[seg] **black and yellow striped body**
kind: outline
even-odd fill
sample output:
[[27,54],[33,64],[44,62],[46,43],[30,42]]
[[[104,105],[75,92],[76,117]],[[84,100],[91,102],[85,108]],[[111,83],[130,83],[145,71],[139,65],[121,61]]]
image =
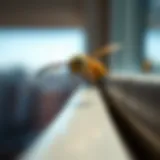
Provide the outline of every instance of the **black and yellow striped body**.
[[95,82],[106,76],[106,75],[108,72],[108,71],[105,66],[104,66],[102,62],[101,63],[98,59],[88,56],[84,55],[82,56],[78,56],[71,59],[69,63],[69,66],[72,72],[75,73],[79,74],[83,77],[90,81]]

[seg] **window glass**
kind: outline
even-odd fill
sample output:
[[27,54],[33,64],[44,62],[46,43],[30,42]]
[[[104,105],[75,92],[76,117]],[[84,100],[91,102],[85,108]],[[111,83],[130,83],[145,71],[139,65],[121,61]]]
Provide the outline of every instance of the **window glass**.
[[158,0],[150,0],[150,8],[148,16],[148,23],[147,30],[145,38],[145,47],[144,45],[145,52],[145,56],[146,60],[150,62],[152,66],[152,72],[158,73],[160,68],[160,21],[159,17],[160,13],[160,1]]
[[45,28],[41,29],[33,28],[0,28],[0,67],[7,67],[13,65],[22,65],[28,68],[30,68],[34,70],[39,68],[48,63],[53,62],[63,61],[68,59],[72,54],[84,52],[85,48],[84,38],[85,40],[85,38],[83,29],[76,28],[52,29]]

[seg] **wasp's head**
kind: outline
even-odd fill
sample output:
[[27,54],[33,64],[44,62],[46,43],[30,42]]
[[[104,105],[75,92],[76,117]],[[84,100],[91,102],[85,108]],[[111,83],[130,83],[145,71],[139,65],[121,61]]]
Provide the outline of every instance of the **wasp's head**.
[[85,56],[81,56],[83,55],[79,56],[76,56],[72,58],[71,59],[69,62],[69,66],[70,70],[74,73],[81,73],[81,72],[83,69],[86,63],[85,62]]

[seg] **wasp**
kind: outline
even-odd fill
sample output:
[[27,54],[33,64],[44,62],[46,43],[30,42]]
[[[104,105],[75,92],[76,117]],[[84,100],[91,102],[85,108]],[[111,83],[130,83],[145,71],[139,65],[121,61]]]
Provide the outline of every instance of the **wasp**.
[[[91,82],[95,82],[99,80],[109,74],[108,66],[107,68],[101,60],[99,59],[114,52],[119,50],[121,48],[119,44],[115,43],[113,44],[107,45],[97,50],[92,53],[88,54],[79,54],[70,58],[67,64],[71,73],[76,74],[74,75],[79,75],[86,80]],[[52,64],[42,68],[38,74],[39,76],[51,69],[54,69],[54,65]]]
[[89,81],[91,82],[95,82],[98,81],[109,74],[109,70],[100,59],[101,58],[120,49],[120,45],[116,44],[112,44],[110,45],[106,45],[106,46],[101,48],[90,54],[77,55],[71,58],[69,61],[68,65],[72,73],[77,74]]

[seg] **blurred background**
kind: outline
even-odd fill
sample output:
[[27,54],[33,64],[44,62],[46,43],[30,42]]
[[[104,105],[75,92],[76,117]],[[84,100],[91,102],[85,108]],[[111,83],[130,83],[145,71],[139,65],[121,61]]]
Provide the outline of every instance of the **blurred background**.
[[[108,57],[103,60],[106,65],[109,66],[111,75],[146,75],[150,76],[154,75],[159,76],[160,68],[160,21],[159,17],[160,11],[160,0],[13,0],[2,0],[0,7],[0,96],[0,159],[12,159],[32,143],[35,138],[55,118],[57,114],[62,108],[71,94],[82,81],[72,75],[68,75],[62,63],[72,56],[77,53],[88,53],[110,42],[120,42],[123,47],[121,51]],[[48,63],[54,63],[55,67],[62,66],[58,72],[53,72],[46,75],[38,80],[35,76],[38,70]],[[147,91],[149,97],[151,89],[148,89]],[[144,95],[144,102],[147,95]],[[138,88],[135,93],[139,93]]]

